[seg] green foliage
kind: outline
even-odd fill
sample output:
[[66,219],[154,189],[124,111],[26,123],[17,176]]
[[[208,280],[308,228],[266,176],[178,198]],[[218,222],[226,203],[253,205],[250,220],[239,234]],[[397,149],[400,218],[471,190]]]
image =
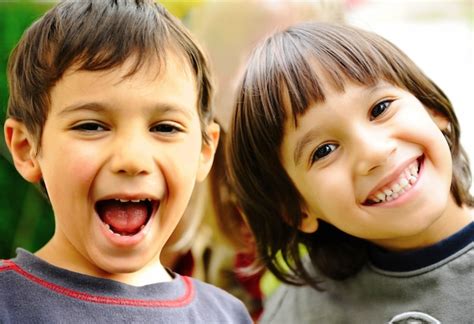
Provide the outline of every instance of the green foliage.
[[[52,210],[50,205],[37,188],[23,180],[12,165],[10,156],[6,147],[2,130],[0,138],[0,259],[9,258],[15,256],[15,248],[21,247],[34,252],[47,242],[54,232],[54,222]],[[18,41],[25,30],[50,7],[55,3],[51,2],[43,2],[26,0],[18,1],[0,1],[0,115],[0,124],[4,123],[8,97],[8,91],[6,75],[7,63],[10,52]],[[193,6],[199,5],[202,1],[164,1],[163,3],[175,16],[183,18]]]
[[[0,198],[0,258],[8,258],[14,256],[16,247],[22,247],[31,251],[35,251],[51,237],[54,227],[52,212],[49,204],[35,187],[23,180],[11,163],[2,132],[0,143],[0,189],[1,193]],[[27,1],[13,1],[11,2],[0,2],[0,90],[1,124],[3,125],[8,99],[8,93],[6,71],[9,54],[27,27],[52,5]]]

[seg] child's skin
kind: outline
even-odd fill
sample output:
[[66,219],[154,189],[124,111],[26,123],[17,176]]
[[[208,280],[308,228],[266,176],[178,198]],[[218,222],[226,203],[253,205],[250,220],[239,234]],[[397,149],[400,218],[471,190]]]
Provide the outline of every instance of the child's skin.
[[[455,233],[473,220],[472,210],[457,206],[450,192],[452,169],[452,160],[448,145],[441,131],[448,127],[448,120],[431,109],[426,109],[417,98],[407,91],[382,81],[373,86],[362,86],[346,80],[343,92],[331,87],[330,82],[321,82],[327,91],[325,101],[312,105],[295,123],[291,118],[286,123],[281,148],[282,164],[302,197],[305,216],[300,229],[305,232],[316,232],[318,227],[318,220],[322,220],[353,236],[365,239],[389,250],[403,250],[420,248],[431,245]],[[397,190],[406,185],[401,191],[384,201],[374,204],[377,193]]]
[[[103,71],[85,71],[70,67],[51,90],[49,111],[41,139],[34,138],[22,123],[10,117],[5,124],[5,137],[16,167],[26,180],[35,183],[43,179],[54,211],[56,226],[53,238],[35,255],[52,264],[73,271],[98,277],[107,278],[138,286],[171,280],[170,276],[160,262],[160,252],[183,214],[196,182],[205,178],[211,166],[219,135],[219,127],[211,122],[206,130],[211,140],[207,145],[202,139],[200,121],[197,110],[197,89],[192,72],[181,56],[169,51],[160,71],[155,68],[152,60],[133,75],[124,77],[135,62],[132,56],[119,67]],[[129,200],[151,200],[152,214],[147,223],[147,209],[143,203],[113,204],[106,209],[97,202],[116,199]],[[114,234],[103,221],[109,211],[115,215],[115,230],[125,235]],[[146,222],[144,229],[135,228]]]

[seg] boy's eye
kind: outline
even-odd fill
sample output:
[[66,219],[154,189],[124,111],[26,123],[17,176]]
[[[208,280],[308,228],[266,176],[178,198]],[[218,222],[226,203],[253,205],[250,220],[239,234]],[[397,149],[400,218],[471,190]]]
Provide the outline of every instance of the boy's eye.
[[91,122],[87,122],[75,126],[71,129],[75,130],[89,132],[97,132],[104,131],[108,130],[105,127],[98,123]]
[[164,123],[156,125],[152,127],[151,127],[150,131],[153,132],[165,133],[170,134],[171,134],[183,131],[178,127],[172,124]]
[[338,145],[334,144],[323,144],[316,149],[312,155],[311,160],[312,164],[313,163],[325,157],[337,149]]
[[384,113],[389,107],[392,102],[391,100],[385,100],[383,101],[378,103],[371,109],[370,114],[370,120],[374,120],[375,119]]

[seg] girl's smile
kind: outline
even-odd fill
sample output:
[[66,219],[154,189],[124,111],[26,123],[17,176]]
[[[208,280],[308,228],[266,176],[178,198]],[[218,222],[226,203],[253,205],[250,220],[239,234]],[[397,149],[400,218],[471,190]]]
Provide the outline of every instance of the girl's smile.
[[401,172],[397,171],[388,178],[393,180],[384,179],[382,182],[385,184],[379,186],[369,194],[369,198],[362,203],[365,205],[377,205],[377,207],[386,206],[388,202],[395,201],[402,197],[414,187],[417,182],[421,172],[423,157],[420,157],[411,162],[408,162],[408,167],[404,167]]

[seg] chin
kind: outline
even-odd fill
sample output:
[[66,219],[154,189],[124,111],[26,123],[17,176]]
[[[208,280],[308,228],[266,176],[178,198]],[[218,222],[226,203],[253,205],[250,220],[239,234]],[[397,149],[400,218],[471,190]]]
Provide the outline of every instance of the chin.
[[129,274],[137,272],[141,270],[144,266],[145,265],[137,265],[131,264],[127,262],[123,262],[122,264],[115,264],[111,267],[107,267],[107,269],[102,269],[105,271],[111,274]]
[[113,256],[94,258],[92,260],[96,266],[98,268],[102,271],[111,275],[116,274],[129,274],[137,272],[141,270],[147,266],[150,262],[150,260],[146,259],[142,253],[137,256]]

